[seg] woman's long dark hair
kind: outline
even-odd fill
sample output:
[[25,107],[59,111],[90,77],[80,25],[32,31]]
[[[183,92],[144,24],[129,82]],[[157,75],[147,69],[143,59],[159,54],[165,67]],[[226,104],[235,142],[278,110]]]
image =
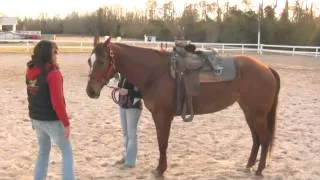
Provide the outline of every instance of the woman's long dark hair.
[[42,40],[34,47],[33,54],[31,57],[31,61],[28,64],[29,67],[35,65],[39,67],[41,69],[45,71],[46,71],[46,64],[51,63],[52,63],[52,50],[53,48],[57,48],[57,45],[53,42],[45,40]]

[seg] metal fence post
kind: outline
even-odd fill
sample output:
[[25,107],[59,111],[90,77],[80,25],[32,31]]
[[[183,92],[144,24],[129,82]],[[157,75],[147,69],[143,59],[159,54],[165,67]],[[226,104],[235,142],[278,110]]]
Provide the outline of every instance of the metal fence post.
[[244,44],[242,44],[242,54],[244,54]]
[[295,47],[293,47],[292,57],[293,56],[295,55]]
[[225,48],[224,50],[225,46],[226,45],[222,44],[222,52],[224,55],[225,52]]

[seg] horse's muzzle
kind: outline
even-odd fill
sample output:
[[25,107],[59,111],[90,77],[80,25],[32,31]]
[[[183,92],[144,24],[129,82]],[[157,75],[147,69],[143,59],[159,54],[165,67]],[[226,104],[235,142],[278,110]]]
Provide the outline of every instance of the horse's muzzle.
[[88,87],[87,87],[86,91],[88,96],[91,98],[95,99],[99,98],[100,94],[100,93],[93,90],[92,88]]

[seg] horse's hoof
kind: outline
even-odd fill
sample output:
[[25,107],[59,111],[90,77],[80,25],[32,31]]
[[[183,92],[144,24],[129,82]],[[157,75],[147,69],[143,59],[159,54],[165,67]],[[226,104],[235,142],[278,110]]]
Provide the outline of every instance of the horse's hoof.
[[252,168],[250,167],[246,167],[244,170],[245,173],[251,173],[252,172]]
[[155,177],[160,178],[158,177],[163,177],[163,174],[161,173],[156,169],[154,170],[151,171],[151,172]]

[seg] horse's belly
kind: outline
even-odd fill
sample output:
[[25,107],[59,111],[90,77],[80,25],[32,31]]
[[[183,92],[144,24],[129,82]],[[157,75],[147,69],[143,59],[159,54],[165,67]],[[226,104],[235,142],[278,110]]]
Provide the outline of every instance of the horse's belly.
[[193,106],[195,114],[206,114],[216,112],[221,110],[233,104],[238,99],[239,95],[238,89],[234,83],[230,82],[226,82],[222,83],[202,83],[200,88],[199,95],[193,97]]

